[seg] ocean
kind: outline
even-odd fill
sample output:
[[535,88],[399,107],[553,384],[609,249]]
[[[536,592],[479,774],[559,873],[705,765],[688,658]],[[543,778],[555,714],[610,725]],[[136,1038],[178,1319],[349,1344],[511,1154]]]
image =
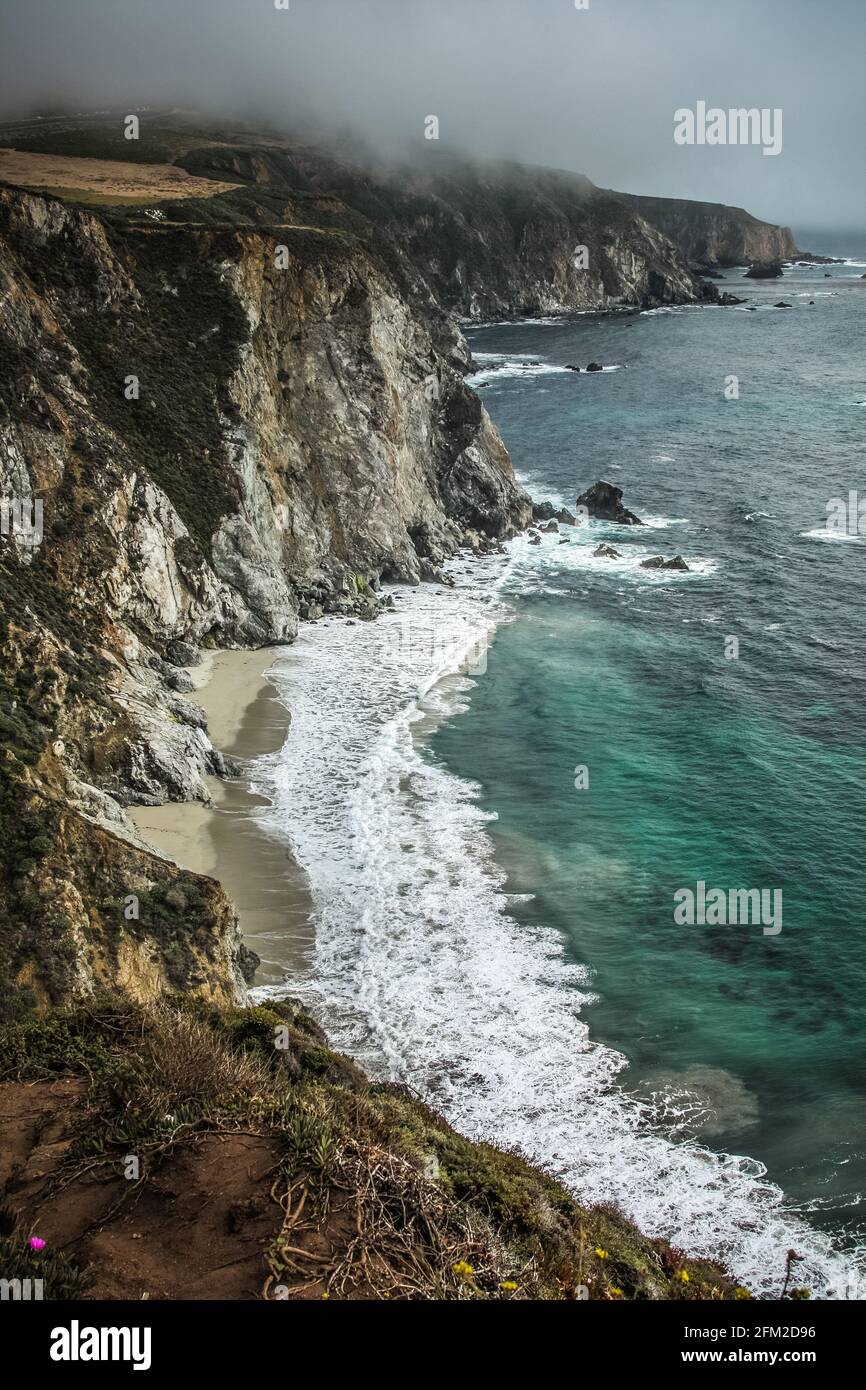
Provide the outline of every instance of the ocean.
[[[309,977],[287,987],[312,1003],[334,1040],[377,1074],[409,1083],[467,1132],[519,1147],[557,1174],[585,1201],[617,1201],[647,1232],[724,1261],[755,1293],[778,1296],[790,1247],[804,1258],[795,1278],[817,1297],[862,1297],[866,1230],[866,921],[865,537],[828,528],[828,502],[866,488],[862,458],[866,408],[866,247],[847,243],[848,264],[787,271],[783,281],[756,283],[731,270],[723,287],[757,305],[593,314],[466,329],[479,370],[473,380],[533,497],[567,505],[599,478],[618,484],[645,528],[595,523],[509,544],[507,556],[453,561],[454,590],[394,588],[396,609],[373,624],[310,623],[271,673],[293,714],[285,748],[258,763],[269,828],[287,837],[308,874],[316,908],[317,949]],[[678,925],[673,895],[702,881],[710,887],[780,891],[783,929],[767,935],[760,924]],[[688,572],[645,571],[644,557],[684,555]],[[591,375],[565,369],[596,360],[612,370]],[[620,558],[592,555],[603,540]]]

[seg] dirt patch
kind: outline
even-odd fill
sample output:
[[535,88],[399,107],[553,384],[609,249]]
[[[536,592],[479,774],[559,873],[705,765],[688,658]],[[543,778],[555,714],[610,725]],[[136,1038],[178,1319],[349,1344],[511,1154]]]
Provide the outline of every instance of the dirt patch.
[[[292,1222],[294,1269],[280,1285],[269,1274],[264,1255],[302,1203],[286,1201],[285,1184],[278,1177],[282,1149],[268,1136],[237,1133],[205,1133],[177,1149],[139,1189],[120,1175],[110,1178],[84,1170],[68,1183],[66,1173],[81,1166],[71,1160],[76,1133],[86,1115],[88,1083],[78,1077],[52,1081],[0,1084],[0,1195],[18,1215],[20,1231],[43,1238],[50,1249],[63,1251],[87,1275],[86,1300],[188,1300],[321,1299],[325,1286],[317,1277],[317,1269],[332,1265],[355,1235],[354,1207],[348,1214],[345,1199],[330,1204],[326,1221]],[[347,1296],[364,1298],[367,1291],[356,1286]]]
[[0,181],[32,189],[41,189],[72,200],[130,205],[156,203],[164,200],[208,197],[237,188],[241,185],[196,177],[171,164],[148,164],[32,153],[10,149],[0,149]]
[[200,1141],[177,1151],[138,1192],[120,1175],[108,1181],[83,1173],[66,1186],[63,1173],[86,1102],[87,1083],[77,1078],[26,1085],[11,1083],[0,1086],[0,1179],[6,1200],[19,1214],[21,1228],[45,1239],[51,1249],[61,1249],[90,1274],[87,1299],[253,1299],[260,1295],[267,1274],[262,1254],[282,1224],[283,1213],[270,1194],[278,1154],[270,1139],[244,1134],[203,1135]]

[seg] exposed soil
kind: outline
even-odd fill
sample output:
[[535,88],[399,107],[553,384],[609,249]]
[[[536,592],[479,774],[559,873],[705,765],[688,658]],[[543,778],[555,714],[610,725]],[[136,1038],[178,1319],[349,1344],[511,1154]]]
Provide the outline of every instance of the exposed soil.
[[[85,1107],[88,1082],[75,1078],[25,1084],[0,1084],[0,1191],[20,1214],[21,1225],[90,1270],[86,1299],[250,1300],[262,1297],[268,1272],[262,1254],[283,1225],[284,1211],[271,1193],[280,1156],[275,1142],[266,1137],[236,1133],[206,1134],[175,1152],[156,1174],[134,1194],[134,1184],[119,1176],[108,1181],[81,1175],[67,1186],[61,1170]],[[335,1210],[325,1232],[298,1232],[298,1245],[329,1262],[334,1239],[339,1243],[349,1235],[347,1224]],[[320,1299],[323,1286],[314,1281],[288,1296]],[[265,1296],[275,1297],[273,1281]]]

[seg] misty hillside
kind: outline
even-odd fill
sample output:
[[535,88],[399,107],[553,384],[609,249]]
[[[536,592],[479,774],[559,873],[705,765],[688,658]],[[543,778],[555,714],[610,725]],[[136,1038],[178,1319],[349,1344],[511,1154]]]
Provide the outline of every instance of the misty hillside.
[[[125,140],[120,115],[49,119],[0,127],[1,144],[31,154],[130,162],[174,168],[221,186],[213,198],[155,199],[167,222],[201,223],[210,226],[312,227],[362,240],[412,294],[420,277],[441,307],[470,319],[634,305],[645,307],[715,298],[715,291],[697,278],[691,268],[788,257],[796,251],[789,231],[757,221],[741,210],[671,200],[634,198],[598,188],[582,175],[500,161],[475,161],[440,151],[434,142],[418,144],[413,159],[386,165],[355,145],[350,158],[333,152],[330,141],[299,141],[177,113],[142,112],[140,139]],[[115,219],[140,220],[142,198],[89,194],[72,183],[50,189],[68,199],[101,206]],[[77,178],[73,162],[62,177]]]

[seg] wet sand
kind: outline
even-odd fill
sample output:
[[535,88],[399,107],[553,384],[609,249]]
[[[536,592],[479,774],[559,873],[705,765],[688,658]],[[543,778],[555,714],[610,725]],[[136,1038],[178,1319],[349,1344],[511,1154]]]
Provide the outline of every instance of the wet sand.
[[188,870],[218,878],[236,905],[246,943],[262,957],[253,987],[275,984],[308,972],[313,948],[312,903],[306,879],[287,846],[263,829],[255,819],[256,810],[268,802],[249,788],[250,761],[283,745],[291,716],[263,674],[286,649],[274,648],[255,651],[206,653],[202,665],[188,669],[198,688],[187,697],[205,710],[213,746],[242,765],[242,777],[233,780],[207,779],[213,805],[192,802],[133,808],[128,812],[142,837],[159,852]]

